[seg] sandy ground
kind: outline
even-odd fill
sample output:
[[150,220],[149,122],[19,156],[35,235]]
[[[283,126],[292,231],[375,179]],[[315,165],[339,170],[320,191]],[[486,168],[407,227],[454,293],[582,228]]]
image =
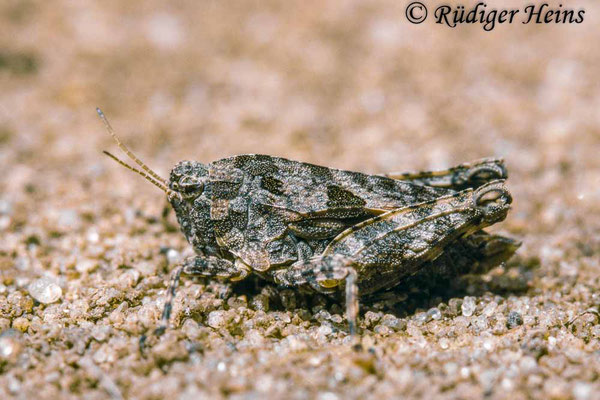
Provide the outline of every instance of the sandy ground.
[[[590,313],[567,323],[586,309],[598,310],[600,230],[600,50],[600,7],[593,1],[568,2],[570,7],[587,9],[584,23],[571,25],[506,25],[485,33],[479,25],[450,29],[430,22],[413,26],[404,19],[405,1],[173,2],[167,6],[157,1],[59,1],[7,0],[0,3],[0,332],[0,398],[136,398],[140,399],[253,398],[341,399],[346,398],[524,398],[589,399],[600,397],[600,326],[597,314]],[[486,156],[504,156],[510,172],[509,186],[516,201],[508,219],[492,229],[524,241],[516,256],[505,266],[439,294],[415,292],[394,308],[370,303],[361,308],[362,353],[350,348],[342,306],[318,296],[306,298],[289,291],[273,296],[270,289],[253,282],[235,286],[185,278],[175,302],[172,328],[159,340],[150,338],[145,358],[138,353],[137,338],[155,327],[164,301],[169,270],[190,250],[171,213],[166,224],[160,220],[166,201],[160,191],[103,156],[100,150],[116,148],[94,113],[101,105],[124,140],[151,166],[164,176],[179,159],[209,161],[231,155],[258,152],[367,172],[439,168]]]

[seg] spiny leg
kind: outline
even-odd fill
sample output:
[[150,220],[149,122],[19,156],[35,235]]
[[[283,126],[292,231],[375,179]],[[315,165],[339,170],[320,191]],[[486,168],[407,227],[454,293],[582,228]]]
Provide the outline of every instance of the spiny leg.
[[163,309],[158,327],[155,329],[154,334],[158,336],[162,335],[166,330],[172,309],[172,305],[180,279],[182,273],[185,267],[184,265],[179,265],[181,266],[176,267],[171,274],[169,286],[167,291],[167,295]]
[[159,324],[154,333],[158,336],[162,335],[165,331],[168,325],[172,309],[172,305],[180,279],[182,273],[192,276],[200,276],[212,278],[228,279],[232,281],[240,280],[246,277],[249,273],[249,267],[238,261],[234,262],[224,259],[211,256],[209,257],[195,256],[186,259],[183,264],[177,267],[172,273],[163,310]]
[[[159,323],[158,327],[154,331],[154,336],[161,336],[165,332],[171,313],[173,300],[175,296],[177,288],[179,284],[181,274],[186,266],[181,264],[174,269],[170,276],[169,286],[167,291],[167,295]],[[138,345],[140,353],[144,353],[145,344],[147,337],[144,333],[139,340]]]
[[355,336],[357,332],[357,318],[359,309],[358,298],[358,288],[357,284],[358,276],[356,270],[351,266],[352,262],[349,258],[337,255],[332,255],[324,257],[314,258],[308,261],[295,264],[289,268],[280,270],[276,272],[274,278],[277,283],[287,286],[294,286],[309,285],[315,290],[322,293],[331,293],[335,291],[340,282],[345,279],[346,313],[350,335]]
[[359,308],[358,297],[358,290],[357,281],[358,277],[356,272],[354,268],[347,267],[347,271],[345,293],[347,320],[348,320],[349,330],[351,336],[355,336],[357,332],[357,320]]
[[497,159],[487,158],[466,163],[445,170],[413,172],[395,172],[384,174],[387,177],[398,180],[404,180],[421,185],[453,189],[458,191],[467,188],[477,188],[488,182],[499,179],[506,179],[508,176],[507,170],[502,159]]

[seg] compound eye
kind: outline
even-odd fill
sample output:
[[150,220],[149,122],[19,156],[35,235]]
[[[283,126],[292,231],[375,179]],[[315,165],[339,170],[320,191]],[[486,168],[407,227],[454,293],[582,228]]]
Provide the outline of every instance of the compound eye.
[[178,187],[181,192],[185,194],[189,194],[198,193],[203,191],[203,184],[204,183],[191,176],[187,175],[182,177],[179,181]]

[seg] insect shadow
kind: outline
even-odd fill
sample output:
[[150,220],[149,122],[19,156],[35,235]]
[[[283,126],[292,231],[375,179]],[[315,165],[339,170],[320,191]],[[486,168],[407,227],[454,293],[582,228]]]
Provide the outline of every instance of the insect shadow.
[[451,299],[461,299],[468,295],[478,298],[489,296],[506,298],[512,295],[520,295],[526,293],[530,288],[529,283],[532,279],[535,270],[539,265],[538,258],[525,259],[515,256],[511,260],[496,267],[488,274],[468,274],[457,277],[451,281],[433,279],[428,281],[421,279],[408,282],[407,287],[397,287],[371,298],[367,298],[364,303],[366,310],[370,307],[376,310],[391,313],[399,317],[409,317],[419,312],[443,305],[448,305]]
[[[420,312],[436,307],[447,309],[451,299],[461,299],[466,296],[483,297],[499,297],[506,298],[512,295],[520,295],[526,293],[530,288],[529,282],[533,279],[533,275],[540,263],[537,257],[524,258],[517,255],[509,261],[493,267],[487,274],[467,274],[448,280],[440,276],[423,276],[407,279],[406,283],[375,295],[361,298],[362,309],[360,315],[370,311],[393,315],[398,318],[409,318]],[[268,296],[268,309],[272,311],[281,311],[288,310],[296,312],[300,309],[307,309],[313,317],[319,309],[326,310],[331,314],[342,313],[344,308],[344,299],[327,296],[316,296],[312,293],[303,293],[276,286],[259,278],[252,278],[231,284],[228,291],[223,292],[225,297],[240,296],[244,295],[251,301],[260,295]],[[342,323],[339,329],[343,329]]]

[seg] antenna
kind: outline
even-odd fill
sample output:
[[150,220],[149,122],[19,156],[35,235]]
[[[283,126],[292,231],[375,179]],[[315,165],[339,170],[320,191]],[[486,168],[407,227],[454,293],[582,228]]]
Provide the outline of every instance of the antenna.
[[[167,183],[164,178],[161,177],[156,173],[148,167],[138,158],[133,154],[126,145],[122,143],[116,135],[106,117],[100,108],[96,108],[97,113],[104,124],[107,130],[116,142],[119,148],[131,159],[138,165],[148,174],[152,177],[157,181],[161,183],[167,188]],[[123,165],[126,166],[130,169],[135,171],[137,170],[122,162],[119,162]],[[117,161],[121,161],[113,156],[107,153],[110,156]],[[137,172],[144,176],[138,169]]]
[[140,175],[167,194],[170,199],[174,197],[182,198],[181,194],[169,188],[169,187],[166,181],[148,167],[131,152],[119,139],[114,132],[104,113],[97,107],[96,111],[103,122],[107,130],[117,143],[118,147],[131,159],[143,169],[143,171],[136,168],[128,164],[107,151],[102,152],[122,166]]
[[124,167],[140,175],[166,193],[169,193],[170,189],[169,189],[164,185],[160,182],[156,181],[155,179],[144,172],[136,168],[129,165],[112,154],[107,151],[103,151],[104,155],[105,154]]

